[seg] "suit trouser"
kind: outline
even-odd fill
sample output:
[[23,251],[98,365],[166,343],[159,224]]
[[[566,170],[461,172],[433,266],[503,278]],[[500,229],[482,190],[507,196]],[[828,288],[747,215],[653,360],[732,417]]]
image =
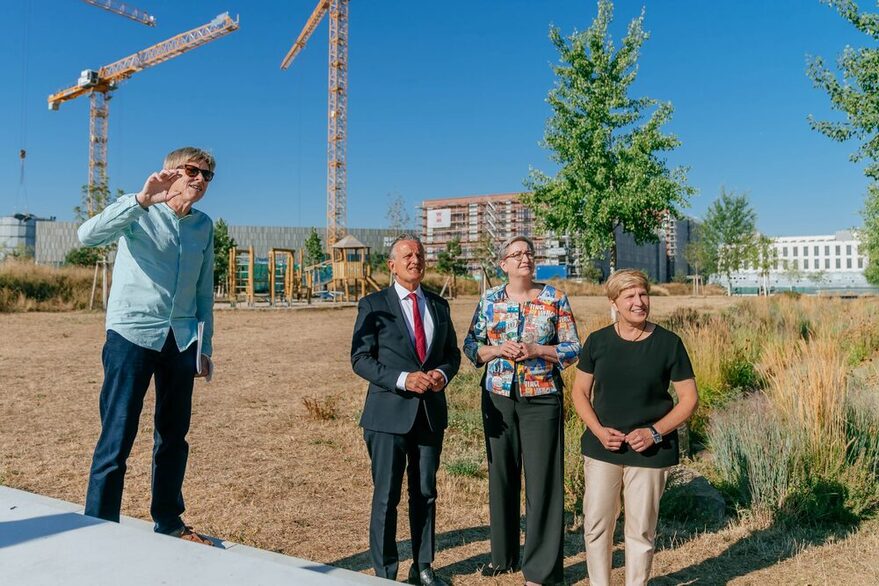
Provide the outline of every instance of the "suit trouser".
[[155,377],[156,401],[154,421],[154,443],[152,469],[152,498],[150,512],[158,532],[169,533],[183,526],[180,516],[185,511],[182,489],[189,448],[185,438],[190,424],[196,348],[195,342],[183,351],[179,351],[171,330],[161,351],[155,351],[133,344],[113,330],[109,330],[102,354],[105,375],[100,397],[101,433],[93,455],[84,514],[112,521],[119,521],[126,463],[135,439],[145,396],[151,377]]
[[622,492],[625,512],[625,570],[627,586],[646,586],[650,574],[654,551],[654,542],[660,501],[668,475],[668,468],[652,468],[616,465],[584,456],[585,487],[583,508],[584,512],[584,529],[589,579],[591,585],[602,586],[610,584],[613,540],[615,526],[620,510],[620,496]]
[[489,472],[490,535],[492,566],[502,569],[515,568],[519,563],[522,467],[524,463],[526,501],[525,542],[522,560],[522,570],[526,580],[544,584],[563,582],[564,495],[563,490],[563,418],[562,397],[557,393],[535,397],[520,397],[515,384],[511,396],[506,397],[483,391],[483,417]]
[[399,560],[396,541],[397,509],[400,499],[404,471],[408,470],[409,520],[413,561],[419,568],[433,563],[435,551],[436,474],[439,466],[444,430],[435,431],[431,429],[422,404],[411,430],[405,434],[395,434],[365,429],[364,437],[371,460],[371,470],[374,487],[369,532],[370,554],[376,575],[380,577],[395,580],[398,572]]

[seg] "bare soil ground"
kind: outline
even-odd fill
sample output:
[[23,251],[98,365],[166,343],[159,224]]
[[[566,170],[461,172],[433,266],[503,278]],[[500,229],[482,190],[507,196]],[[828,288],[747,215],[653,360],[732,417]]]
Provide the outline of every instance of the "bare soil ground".
[[[217,312],[215,344],[216,377],[211,384],[197,383],[190,440],[191,450],[186,483],[187,522],[208,533],[258,547],[370,573],[367,532],[371,492],[368,457],[357,421],[364,397],[365,383],[351,372],[348,358],[355,308],[305,310],[226,310]],[[98,397],[102,376],[103,315],[96,313],[0,314],[0,483],[82,504],[92,450],[99,432]],[[657,584],[819,584],[843,580],[850,585],[879,583],[879,528],[875,523],[847,535],[807,532],[792,535],[781,529],[739,523],[717,531],[701,532],[693,528],[664,526],[654,569]],[[483,583],[522,584],[521,573],[488,580],[476,570],[488,560],[487,480],[474,476],[453,475],[443,468],[439,481],[437,570],[459,584]],[[122,513],[149,520],[150,457],[152,446],[152,395],[150,391],[127,475]],[[732,303],[728,298],[655,297],[654,315],[660,316],[682,306],[713,312]],[[565,566],[568,582],[587,583],[582,536],[574,531],[568,535]],[[599,322],[607,312],[607,301],[599,297],[574,297],[572,302],[579,325]],[[476,298],[462,298],[451,304],[459,338],[465,333]],[[336,419],[320,420],[310,416],[304,398],[335,401]],[[403,560],[409,555],[404,495],[398,533]],[[615,566],[622,566],[622,543],[617,546]],[[624,580],[621,568],[614,571],[615,584]],[[480,454],[478,442],[469,448]]]

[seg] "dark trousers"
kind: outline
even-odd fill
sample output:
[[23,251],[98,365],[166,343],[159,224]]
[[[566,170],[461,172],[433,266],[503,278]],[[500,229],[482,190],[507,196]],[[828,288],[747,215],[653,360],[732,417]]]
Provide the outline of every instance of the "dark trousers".
[[525,540],[522,570],[526,580],[542,584],[561,583],[563,579],[564,498],[563,489],[563,412],[561,395],[553,394],[534,397],[520,397],[515,384],[510,398],[483,391],[483,417],[489,473],[490,536],[492,565],[496,568],[509,569],[518,566],[520,549],[520,503],[522,468],[524,463],[526,504]]
[[413,561],[420,569],[433,562],[435,549],[436,474],[439,466],[444,430],[435,431],[431,429],[422,406],[411,430],[405,434],[394,434],[371,430],[364,430],[364,436],[371,461],[371,470],[374,487],[369,532],[370,554],[375,572],[378,577],[395,580],[398,572],[399,561],[396,541],[397,509],[400,500],[404,470],[408,471],[409,520],[413,557]]
[[108,330],[102,356],[105,376],[100,396],[101,433],[93,456],[86,499],[85,514],[115,522],[119,521],[126,463],[134,442],[146,392],[151,378],[155,377],[156,401],[154,424],[151,515],[157,532],[170,533],[182,527],[181,516],[184,510],[182,488],[189,448],[185,438],[190,424],[193,383],[195,373],[196,343],[180,353],[171,330],[161,351],[150,350],[133,344],[114,331]]

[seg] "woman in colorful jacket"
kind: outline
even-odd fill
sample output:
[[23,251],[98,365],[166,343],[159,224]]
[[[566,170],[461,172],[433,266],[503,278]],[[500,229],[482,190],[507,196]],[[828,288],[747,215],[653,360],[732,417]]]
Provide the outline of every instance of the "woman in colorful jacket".
[[568,298],[554,287],[534,282],[534,245],[530,239],[520,236],[504,242],[500,265],[508,278],[508,283],[486,291],[476,309],[464,346],[464,352],[477,367],[485,365],[482,405],[489,474],[491,561],[482,571],[488,576],[516,570],[519,566],[521,473],[524,464],[526,483],[526,535],[521,567],[527,584],[563,583],[563,428],[564,424],[561,370],[577,361],[580,344]]

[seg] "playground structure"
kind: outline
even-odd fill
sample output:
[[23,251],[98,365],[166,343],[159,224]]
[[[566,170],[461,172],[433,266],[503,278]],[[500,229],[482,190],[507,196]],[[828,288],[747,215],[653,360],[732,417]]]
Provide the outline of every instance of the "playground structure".
[[295,301],[305,301],[310,303],[313,289],[313,275],[302,270],[302,251],[299,251],[299,263],[296,262],[296,250],[281,248],[271,248],[266,258],[257,258],[251,246],[246,249],[231,248],[229,252],[228,265],[228,301],[233,304],[240,302],[253,307],[259,300],[273,306],[284,304],[288,305]]
[[333,301],[349,301],[356,300],[373,290],[377,291],[382,288],[371,275],[370,248],[349,234],[333,245],[332,259],[305,267],[302,249],[270,248],[266,257],[257,257],[252,246],[245,248],[231,247],[228,258],[227,299],[231,304],[243,303],[249,307],[264,303],[270,306],[291,305],[295,302],[311,303],[314,296]]
[[337,242],[332,247],[332,278],[329,284],[333,291],[341,294],[345,301],[349,301],[353,296],[355,300],[366,295],[369,290],[381,290],[381,286],[373,279],[369,260],[370,254],[370,247],[366,246],[353,236],[349,234]]

